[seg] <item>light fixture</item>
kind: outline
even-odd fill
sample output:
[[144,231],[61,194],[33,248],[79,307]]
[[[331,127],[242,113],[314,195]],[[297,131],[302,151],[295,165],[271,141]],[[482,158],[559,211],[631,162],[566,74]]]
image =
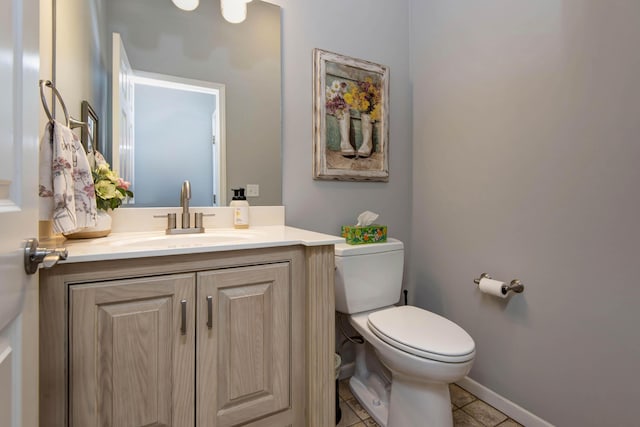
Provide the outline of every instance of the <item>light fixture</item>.
[[199,4],[199,0],[173,0],[171,1],[175,4],[174,5],[183,10],[187,11],[191,11],[195,10],[198,6]]
[[247,4],[253,0],[221,0],[221,12],[225,20],[231,23],[239,23],[243,22],[246,18],[247,12]]

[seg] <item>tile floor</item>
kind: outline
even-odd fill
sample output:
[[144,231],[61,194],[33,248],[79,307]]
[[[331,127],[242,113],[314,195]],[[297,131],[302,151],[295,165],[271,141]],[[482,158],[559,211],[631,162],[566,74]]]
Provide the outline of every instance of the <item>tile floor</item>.
[[[450,388],[454,425],[456,427],[524,427],[462,388],[452,383]],[[353,396],[349,388],[348,379],[340,380],[339,387],[340,407],[342,411],[342,418],[337,427],[369,427],[378,425],[369,415]]]

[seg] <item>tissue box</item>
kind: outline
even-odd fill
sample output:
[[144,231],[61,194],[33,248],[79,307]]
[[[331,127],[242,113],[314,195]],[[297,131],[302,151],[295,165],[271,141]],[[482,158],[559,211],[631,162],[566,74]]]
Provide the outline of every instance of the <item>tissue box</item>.
[[387,242],[387,226],[374,224],[369,226],[342,226],[341,235],[342,237],[346,238],[346,243],[354,245],[361,244],[376,243]]

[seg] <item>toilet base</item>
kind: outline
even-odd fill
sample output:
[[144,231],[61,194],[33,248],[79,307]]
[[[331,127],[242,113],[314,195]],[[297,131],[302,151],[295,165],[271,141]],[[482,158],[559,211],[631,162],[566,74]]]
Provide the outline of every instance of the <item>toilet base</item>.
[[399,378],[394,376],[391,392],[390,411],[387,423],[389,427],[428,426],[435,426],[448,427],[453,426],[453,421],[449,388],[447,383],[416,382],[408,378]]
[[[369,386],[355,376],[352,376],[349,382],[350,388],[354,396],[379,426],[386,427],[387,425],[389,401],[385,396],[386,392],[380,393],[376,390],[380,387],[375,387],[370,384]],[[376,383],[381,379],[375,374],[370,374],[369,379],[370,381],[373,377]]]
[[[392,382],[390,398],[388,392],[388,386],[380,390],[381,379],[376,374],[372,373],[364,381],[355,376],[351,377],[349,383],[352,394],[377,423],[383,427],[406,427],[422,425],[445,427],[453,425],[450,395],[448,384],[416,382],[398,379]],[[388,408],[392,408],[391,413]]]

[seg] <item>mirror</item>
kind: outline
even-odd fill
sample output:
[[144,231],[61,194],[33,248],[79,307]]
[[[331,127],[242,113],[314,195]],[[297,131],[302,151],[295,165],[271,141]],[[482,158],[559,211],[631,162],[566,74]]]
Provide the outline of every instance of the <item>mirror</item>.
[[[80,105],[83,100],[88,101],[98,115],[100,132],[96,144],[111,160],[112,126],[112,32],[120,34],[133,70],[198,81],[222,84],[225,88],[224,129],[226,153],[221,158],[219,168],[227,172],[218,181],[225,184],[218,197],[231,199],[231,188],[245,187],[249,184],[259,184],[259,196],[248,200],[253,205],[280,205],[282,201],[281,144],[281,99],[280,10],[278,6],[260,1],[249,2],[247,20],[240,24],[230,24],[221,17],[219,0],[202,1],[196,10],[188,12],[179,9],[169,0],[55,0],[55,13],[53,61],[55,84],[63,95],[72,116],[80,118]],[[199,165],[171,161],[155,165],[154,171],[170,171],[177,176],[203,172]],[[179,205],[179,196],[182,180],[173,179],[168,183],[158,184],[175,206]],[[159,161],[139,152],[137,161],[146,163]],[[176,140],[174,150],[186,150],[188,141]],[[168,201],[157,198],[157,204],[145,202],[144,206],[168,206]],[[169,115],[171,105],[157,106]],[[177,166],[187,166],[186,172],[176,171]],[[173,159],[165,152],[159,158]],[[197,193],[199,189],[193,184],[192,192]],[[134,168],[134,174],[139,173],[141,168]],[[210,186],[202,191],[212,192]]]

